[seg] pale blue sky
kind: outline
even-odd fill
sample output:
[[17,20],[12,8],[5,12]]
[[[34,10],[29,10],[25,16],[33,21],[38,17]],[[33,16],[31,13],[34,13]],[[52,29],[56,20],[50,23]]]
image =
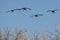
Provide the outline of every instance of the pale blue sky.
[[[42,28],[42,26],[44,26],[47,27],[47,29],[52,31],[56,23],[60,23],[60,0],[0,0],[0,25],[3,29],[6,28],[8,25],[10,29],[13,30],[15,27],[18,27],[18,28],[26,28],[29,32],[38,31]],[[22,7],[27,7],[32,9],[31,11],[29,10],[28,11],[25,11],[23,12],[23,11],[15,11],[13,14],[12,13],[5,13],[5,11],[11,10],[11,9],[22,8]],[[56,12],[55,14],[53,14],[46,12],[47,10],[49,10],[49,9],[59,9],[59,11]],[[30,16],[34,15],[35,14],[41,13],[45,15],[37,18],[34,17],[32,18]],[[16,13],[14,14],[14,13]],[[15,14],[17,14],[15,15]],[[51,29],[52,29],[52,30]]]

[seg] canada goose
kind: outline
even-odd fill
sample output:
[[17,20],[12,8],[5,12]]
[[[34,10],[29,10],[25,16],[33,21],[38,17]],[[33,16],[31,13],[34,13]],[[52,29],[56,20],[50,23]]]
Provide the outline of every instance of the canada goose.
[[36,17],[43,16],[43,14],[38,14],[31,16],[32,17]]
[[24,8],[26,7],[19,9],[15,9],[18,10],[24,10],[22,11],[28,10],[32,10],[29,8]]
[[47,12],[57,13],[55,12],[58,11],[58,9],[53,9],[55,10],[48,10]]
[[6,13],[11,12],[11,13],[15,11],[15,9],[7,11],[6,12]]

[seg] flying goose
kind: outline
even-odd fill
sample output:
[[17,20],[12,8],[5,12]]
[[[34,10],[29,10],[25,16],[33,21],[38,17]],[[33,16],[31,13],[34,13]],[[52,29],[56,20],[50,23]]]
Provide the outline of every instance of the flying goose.
[[55,12],[58,11],[58,9],[53,9],[55,10],[48,10],[47,12],[57,13]]
[[32,9],[28,8],[23,7],[25,8],[15,9],[18,10],[23,10],[23,11],[27,10],[31,10]]
[[32,16],[30,17],[36,17],[43,16],[43,14],[36,14]]

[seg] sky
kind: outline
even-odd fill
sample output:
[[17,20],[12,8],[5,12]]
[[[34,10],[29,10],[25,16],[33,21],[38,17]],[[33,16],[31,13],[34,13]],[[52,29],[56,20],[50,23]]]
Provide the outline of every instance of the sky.
[[[60,0],[0,0],[0,26],[1,28],[6,29],[7,27],[11,29],[13,32],[14,28],[22,29],[20,28],[26,28],[28,32],[32,33],[33,32],[38,32],[36,31],[40,32],[43,27],[50,31],[53,31],[55,26],[55,24],[60,23]],[[31,10],[24,11],[20,10],[22,11],[16,11],[12,13],[7,13],[5,12],[13,9],[21,8],[24,7],[31,8]],[[47,12],[46,11],[51,9],[59,9],[59,11],[58,11],[54,14]],[[36,17],[31,17],[32,15],[39,14],[40,13],[45,15],[35,18]]]

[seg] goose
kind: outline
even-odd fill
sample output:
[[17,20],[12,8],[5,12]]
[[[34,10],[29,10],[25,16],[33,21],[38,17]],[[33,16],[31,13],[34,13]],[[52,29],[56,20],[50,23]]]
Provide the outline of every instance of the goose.
[[55,12],[58,11],[58,9],[53,9],[55,10],[48,10],[47,12],[57,13]]
[[29,8],[24,8],[26,7],[19,9],[15,9],[18,10],[24,10],[22,11],[28,10],[32,10]]
[[12,13],[16,10],[14,9],[12,10],[6,11],[6,13],[11,12]]
[[43,16],[43,14],[36,14],[32,16],[30,17],[36,17]]

